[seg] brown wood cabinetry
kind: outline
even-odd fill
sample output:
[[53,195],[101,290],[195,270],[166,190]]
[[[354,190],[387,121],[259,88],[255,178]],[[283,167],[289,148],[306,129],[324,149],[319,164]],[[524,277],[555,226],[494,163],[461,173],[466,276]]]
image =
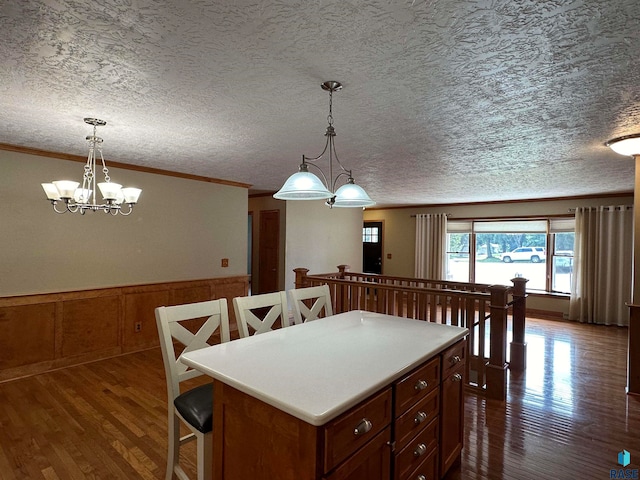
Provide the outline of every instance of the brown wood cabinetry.
[[466,358],[466,340],[461,340],[336,418],[321,426],[314,426],[219,381],[215,382],[214,423],[214,478],[232,480],[242,478],[292,480],[430,480],[441,478],[460,455],[462,444],[463,377]]
[[467,354],[467,342],[464,340],[454,345],[444,352],[442,356],[443,366],[441,388],[441,401],[440,416],[441,420],[440,441],[440,476],[442,478],[459,457],[463,446],[464,408],[464,389]]

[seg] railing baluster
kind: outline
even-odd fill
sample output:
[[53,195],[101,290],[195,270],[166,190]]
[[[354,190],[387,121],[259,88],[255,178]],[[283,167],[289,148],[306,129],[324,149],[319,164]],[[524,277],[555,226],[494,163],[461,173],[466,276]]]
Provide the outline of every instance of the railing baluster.
[[469,361],[467,365],[467,382],[478,389],[484,391],[488,397],[504,400],[506,392],[506,322],[508,306],[507,300],[509,295],[514,296],[514,339],[512,345],[512,362],[514,345],[526,347],[523,341],[524,337],[526,298],[523,280],[519,284],[514,280],[515,287],[500,286],[366,274],[348,272],[348,266],[341,265],[338,273],[308,275],[308,269],[296,268],[295,288],[329,284],[335,314],[355,309],[391,314],[397,316],[466,327],[469,331]]

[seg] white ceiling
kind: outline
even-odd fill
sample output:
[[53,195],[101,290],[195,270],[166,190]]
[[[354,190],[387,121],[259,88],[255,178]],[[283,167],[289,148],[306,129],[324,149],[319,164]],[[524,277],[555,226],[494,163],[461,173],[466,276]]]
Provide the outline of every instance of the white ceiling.
[[303,154],[315,156],[323,150],[329,97],[319,86],[325,80],[338,80],[345,88],[334,94],[333,112],[338,156],[379,205],[441,204],[632,192],[634,185],[634,160],[614,154],[602,144],[610,138],[640,131],[640,9],[636,0],[411,0],[297,0],[214,1],[196,0],[109,0],[94,2],[75,0],[22,0],[0,4],[0,143],[86,156],[85,136],[91,132],[83,117],[95,117],[108,121],[99,131],[107,160],[253,184],[252,193],[276,190],[296,168]]

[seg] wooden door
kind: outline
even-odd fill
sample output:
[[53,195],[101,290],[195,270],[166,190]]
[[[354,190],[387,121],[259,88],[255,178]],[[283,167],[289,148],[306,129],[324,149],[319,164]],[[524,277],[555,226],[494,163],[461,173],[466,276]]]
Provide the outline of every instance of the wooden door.
[[369,273],[382,274],[382,257],[383,253],[382,242],[382,227],[383,223],[380,221],[365,221],[363,227],[363,273]]
[[279,249],[280,213],[278,210],[260,211],[259,243],[258,270],[258,291],[255,293],[265,293],[274,292],[279,290]]

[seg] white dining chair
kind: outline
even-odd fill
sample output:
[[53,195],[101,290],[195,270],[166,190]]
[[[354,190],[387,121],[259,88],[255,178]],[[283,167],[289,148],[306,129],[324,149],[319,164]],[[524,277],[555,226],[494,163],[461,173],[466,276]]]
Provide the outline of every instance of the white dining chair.
[[293,313],[294,323],[298,324],[309,321],[328,316],[333,315],[333,310],[329,287],[326,283],[325,285],[290,290],[289,293],[291,297],[293,306]]
[[285,291],[233,298],[233,302],[236,319],[238,323],[239,336],[243,338],[246,337],[267,332],[278,326],[277,321],[280,320],[280,327],[287,327],[290,325],[286,291]]
[[[219,333],[220,342],[229,342],[230,336],[227,299],[220,299],[203,302],[156,308],[155,312],[166,376],[168,400],[168,453],[166,475],[166,480],[172,480],[174,474],[181,480],[190,480],[179,462],[180,446],[195,439],[197,443],[197,480],[210,480],[212,476],[213,384],[212,382],[180,392],[180,383],[203,374],[188,367],[180,361],[182,354],[209,346],[213,343],[211,339]],[[180,425],[181,421],[190,429],[190,434],[180,438]],[[182,344],[185,348],[177,352],[175,344]],[[188,322],[189,329],[184,326],[183,322]],[[205,319],[199,327],[200,319]]]

